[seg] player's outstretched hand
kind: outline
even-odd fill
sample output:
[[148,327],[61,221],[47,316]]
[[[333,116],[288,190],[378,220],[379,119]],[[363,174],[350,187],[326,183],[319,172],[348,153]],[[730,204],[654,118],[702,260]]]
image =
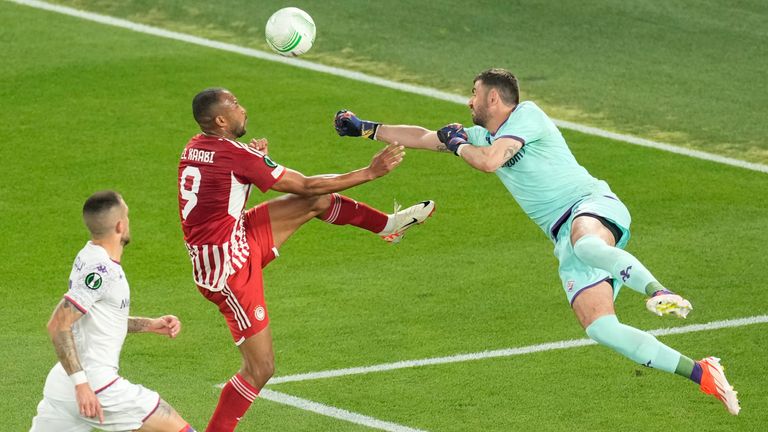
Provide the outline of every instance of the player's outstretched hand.
[[258,138],[260,139],[253,138],[248,144],[249,147],[258,151],[268,156],[268,140],[265,138]]
[[447,149],[451,151],[458,156],[458,148],[463,144],[468,144],[468,136],[462,125],[458,123],[453,123],[445,126],[437,131],[437,136],[440,141],[445,144]]
[[371,139],[375,139],[376,131],[381,124],[373,121],[362,120],[356,116],[353,112],[344,109],[337,112],[333,122],[337,133],[341,136],[365,137]]
[[155,319],[153,319],[148,330],[162,335],[166,335],[171,338],[175,338],[181,331],[181,322],[176,316],[170,315],[166,315]]
[[98,417],[100,423],[103,423],[104,419],[103,411],[99,401],[96,395],[88,383],[82,383],[75,386],[76,395],[76,399],[78,406],[80,415],[90,418]]
[[368,168],[373,174],[376,179],[389,173],[401,163],[405,154],[404,147],[395,142],[395,143],[389,145],[377,153],[373,158]]

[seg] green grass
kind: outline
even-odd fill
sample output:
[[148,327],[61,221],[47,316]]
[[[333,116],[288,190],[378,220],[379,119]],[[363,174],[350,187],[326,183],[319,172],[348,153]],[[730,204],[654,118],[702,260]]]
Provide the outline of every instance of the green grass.
[[[263,35],[264,24],[271,13],[283,6],[298,6],[311,13],[319,29],[316,45],[304,58],[398,80],[431,86],[469,96],[472,77],[485,68],[499,66],[512,70],[520,79],[524,97],[536,100],[554,117],[757,162],[768,163],[768,122],[766,70],[768,66],[768,1],[742,0],[725,3],[713,0],[654,1],[593,0],[576,2],[526,1],[450,1],[411,2],[402,0],[381,2],[314,1],[242,0],[211,2],[200,0],[125,0],[56,0],[60,3],[202,36],[268,50]],[[405,110],[398,110],[399,122],[414,118]],[[468,117],[441,117],[442,124]]]
[[[765,413],[747,410],[746,394],[757,411],[768,402],[768,393],[762,383],[749,380],[734,380],[745,400],[744,413],[738,417],[723,415],[721,406],[713,404],[702,393],[694,394],[690,384],[642,367],[624,359],[605,360],[612,354],[605,348],[592,347],[532,354],[517,357],[432,366],[366,375],[277,385],[274,389],[327,404],[339,405],[351,410],[429,430],[449,431],[526,430],[562,431],[669,430],[681,431],[722,430],[759,430],[765,419]],[[742,341],[743,346],[723,349],[721,355],[733,358],[743,354],[742,347],[760,352],[767,339],[765,335],[744,329],[661,338],[664,342],[691,350],[713,343],[727,348],[735,338]],[[733,375],[754,376],[761,374],[762,366],[758,363],[733,362],[728,369]],[[381,392],[382,387],[397,389],[391,393]]]
[[[239,357],[221,317],[194,289],[178,223],[176,168],[180,149],[195,130],[189,107],[192,94],[208,85],[227,85],[249,109],[250,136],[268,136],[274,160],[309,174],[343,171],[365,165],[377,147],[368,142],[335,137],[329,119],[338,106],[347,106],[384,120],[417,121],[431,128],[467,115],[463,107],[195,46],[164,40],[0,2],[0,38],[6,49],[0,75],[0,120],[3,124],[0,253],[0,271],[8,304],[0,316],[4,392],[3,431],[27,430],[54,355],[43,326],[64,290],[72,259],[87,238],[80,219],[81,202],[94,190],[113,187],[123,193],[131,209],[133,241],[122,260],[133,290],[132,313],[139,315],[177,314],[185,324],[181,336],[173,341],[146,335],[130,335],[122,353],[121,374],[158,391],[201,430],[217,402],[217,388],[239,367]],[[494,176],[472,171],[451,155],[409,152],[403,165],[389,176],[350,191],[349,195],[386,210],[396,197],[403,204],[430,197],[439,203],[435,217],[392,248],[364,231],[311,222],[282,248],[280,258],[265,270],[279,375],[518,346],[583,337],[560,289],[550,242],[528,221]],[[768,381],[762,371],[767,351],[765,325],[667,337],[662,340],[692,356],[721,355],[743,399],[744,413],[736,419],[686,381],[639,367],[599,347],[276,386],[276,390],[410,426],[431,430],[506,430],[534,427],[543,430],[607,430],[618,425],[627,430],[758,430],[767,421]],[[631,209],[634,221],[631,248],[659,278],[691,298],[696,308],[686,324],[764,314],[768,300],[764,287],[768,176],[761,174],[566,131],[576,157],[596,176],[606,179]],[[366,430],[353,425],[259,399],[244,419],[240,430]],[[658,319],[645,312],[640,297],[625,288],[616,306],[623,321],[644,329],[682,324]],[[576,75],[562,73],[563,80],[578,80]]]

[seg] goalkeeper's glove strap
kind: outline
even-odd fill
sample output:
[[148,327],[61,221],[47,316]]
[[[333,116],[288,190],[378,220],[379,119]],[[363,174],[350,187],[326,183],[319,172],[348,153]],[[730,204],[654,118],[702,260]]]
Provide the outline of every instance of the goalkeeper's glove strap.
[[368,138],[372,140],[376,140],[376,136],[378,129],[381,125],[381,123],[372,122],[363,120],[361,123],[361,137]]

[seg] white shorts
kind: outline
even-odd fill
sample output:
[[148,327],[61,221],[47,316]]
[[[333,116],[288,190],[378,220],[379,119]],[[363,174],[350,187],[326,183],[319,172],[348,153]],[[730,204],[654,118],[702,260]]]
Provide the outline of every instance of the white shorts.
[[118,378],[114,383],[98,392],[97,396],[102,407],[105,422],[101,425],[98,418],[89,418],[80,415],[77,402],[72,400],[58,400],[46,397],[38,404],[37,414],[33,419],[30,432],[90,432],[93,428],[106,431],[132,431],[140,428],[145,420],[153,414],[159,405],[160,398],[159,394],[140,385],[134,384],[123,378]]

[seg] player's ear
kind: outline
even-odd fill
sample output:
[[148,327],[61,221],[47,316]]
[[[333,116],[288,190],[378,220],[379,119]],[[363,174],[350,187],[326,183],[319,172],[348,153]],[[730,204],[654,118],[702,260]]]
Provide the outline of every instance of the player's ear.
[[220,127],[225,127],[227,124],[226,118],[220,115],[218,115],[214,118],[214,122],[217,127],[222,128]]
[[127,231],[127,224],[126,220],[121,218],[117,220],[116,224],[114,229],[117,234],[121,234]]
[[493,104],[497,102],[499,99],[499,93],[497,89],[495,88],[491,88],[488,93],[488,99],[489,103]]

